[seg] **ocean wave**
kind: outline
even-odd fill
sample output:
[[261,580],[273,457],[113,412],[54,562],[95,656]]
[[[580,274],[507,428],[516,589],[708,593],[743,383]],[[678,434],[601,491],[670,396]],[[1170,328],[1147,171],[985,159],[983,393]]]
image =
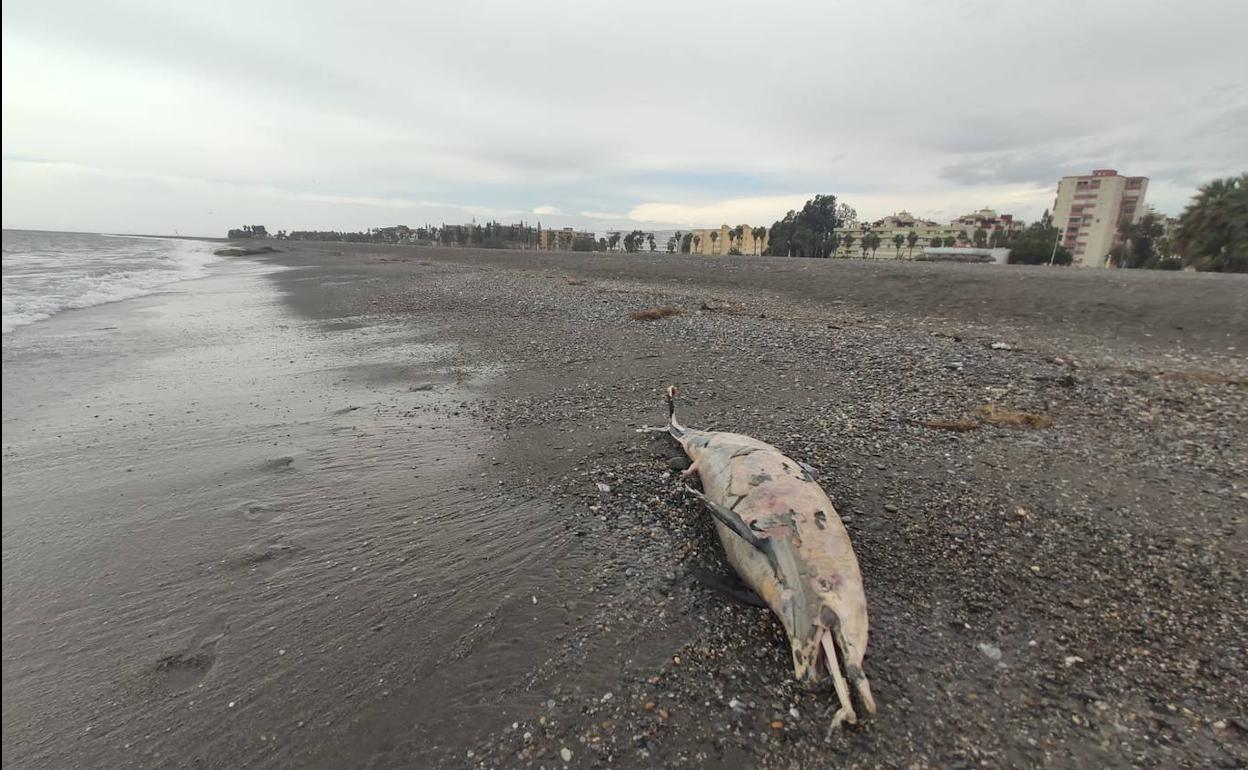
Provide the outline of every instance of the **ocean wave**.
[[64,310],[83,308],[148,295],[175,282],[206,276],[210,265],[219,260],[208,243],[170,239],[5,231],[3,255],[3,333],[49,318]]

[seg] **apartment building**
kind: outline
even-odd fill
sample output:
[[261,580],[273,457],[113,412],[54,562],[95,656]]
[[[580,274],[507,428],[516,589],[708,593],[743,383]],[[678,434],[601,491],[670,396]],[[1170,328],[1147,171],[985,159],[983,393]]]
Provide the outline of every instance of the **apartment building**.
[[[855,242],[847,248],[844,238],[847,232],[841,232],[842,240],[837,256],[859,256],[862,252],[862,235],[873,234],[880,236],[881,244],[876,256],[880,258],[912,257],[917,249],[933,247],[951,237],[960,243],[969,244],[973,242],[976,229],[986,233],[985,247],[995,246],[998,238],[1023,224],[1011,214],[1000,214],[993,209],[985,208],[952,219],[947,225],[918,217],[904,210],[872,222],[861,223],[847,233],[854,235]],[[895,245],[895,235],[900,235],[905,239],[900,251]],[[912,231],[918,238],[913,248],[909,243],[909,235]]]
[[[701,255],[727,255],[733,249],[744,255],[763,254],[768,246],[768,235],[765,231],[760,238],[755,238],[752,227],[745,223],[734,228],[725,224],[717,229],[703,229],[691,231],[690,253]],[[741,233],[739,238],[733,238],[734,231]]]
[[537,233],[538,246],[539,250],[560,250],[564,251],[579,250],[593,250],[592,244],[596,243],[595,233],[588,231],[583,231],[568,227],[560,229],[542,229]]
[[1120,222],[1137,222],[1145,212],[1144,200],[1148,183],[1147,177],[1123,177],[1114,169],[1096,169],[1090,175],[1063,177],[1059,182],[1052,220],[1059,231],[1059,238],[1063,246],[1073,252],[1073,265],[1103,267],[1108,264],[1106,257],[1117,243]]

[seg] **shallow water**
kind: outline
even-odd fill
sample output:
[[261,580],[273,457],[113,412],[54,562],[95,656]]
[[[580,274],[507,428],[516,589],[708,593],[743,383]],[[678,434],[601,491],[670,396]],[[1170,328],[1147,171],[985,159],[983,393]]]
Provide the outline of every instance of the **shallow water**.
[[222,764],[305,765],[367,764],[428,755],[501,724],[537,699],[525,687],[570,610],[549,597],[574,591],[578,568],[559,564],[565,534],[545,508],[506,496],[480,476],[490,438],[458,413],[454,377],[430,363],[442,347],[399,325],[318,324],[289,314],[258,264],[232,261],[228,268],[156,296],[64,314],[7,335],[4,350],[3,633],[5,762],[30,767]]

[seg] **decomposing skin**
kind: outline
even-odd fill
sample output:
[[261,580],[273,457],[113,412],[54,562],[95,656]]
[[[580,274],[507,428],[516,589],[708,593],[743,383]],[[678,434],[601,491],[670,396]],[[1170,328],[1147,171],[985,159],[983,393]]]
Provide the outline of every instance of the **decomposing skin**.
[[877,710],[862,664],[868,640],[868,615],[860,570],[847,533],[832,504],[807,467],[791,459],[767,443],[739,434],[687,429],[676,421],[674,405],[675,388],[668,388],[669,432],[680,444],[693,463],[682,477],[700,476],[702,491],[687,488],[709,507],[729,562],[781,621],[790,640],[796,678],[813,684],[831,676],[840,704],[832,725],[857,722],[854,695],[869,715]]

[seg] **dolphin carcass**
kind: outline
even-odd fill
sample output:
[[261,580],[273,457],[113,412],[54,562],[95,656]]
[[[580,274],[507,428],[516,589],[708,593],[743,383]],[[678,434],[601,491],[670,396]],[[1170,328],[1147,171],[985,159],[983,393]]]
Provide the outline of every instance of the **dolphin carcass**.
[[813,683],[832,678],[840,704],[831,726],[857,722],[854,697],[869,715],[877,710],[862,664],[868,641],[868,614],[860,569],[846,530],[831,502],[807,468],[766,443],[744,435],[684,428],[675,417],[675,387],[668,389],[669,422],[666,431],[679,442],[693,464],[681,476],[701,478],[702,491],[686,488],[708,506],[730,564],[782,622],[790,641],[795,672],[797,679]]

